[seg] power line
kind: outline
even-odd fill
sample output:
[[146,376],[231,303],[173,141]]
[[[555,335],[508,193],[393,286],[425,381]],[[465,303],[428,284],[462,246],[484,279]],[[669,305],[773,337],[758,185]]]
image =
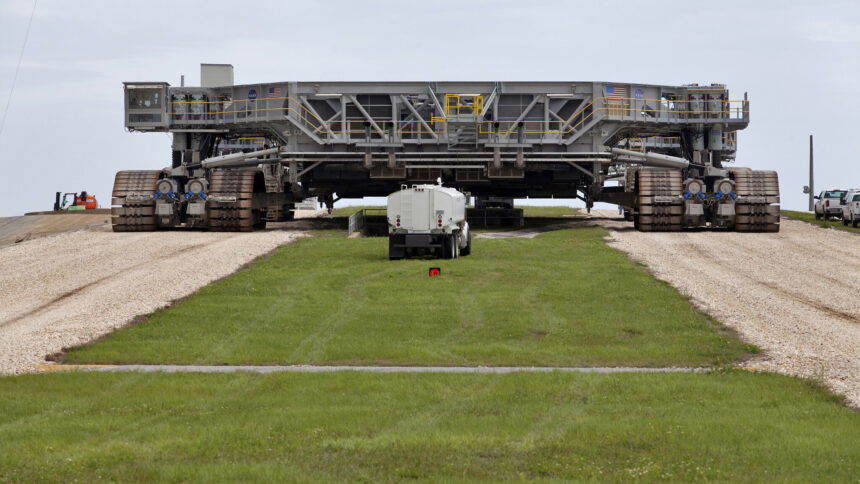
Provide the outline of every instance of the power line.
[[13,78],[6,106],[4,110],[2,120],[0,120],[0,137],[4,129],[7,116],[10,107],[13,94],[16,86],[17,78],[19,73],[28,39],[38,0],[33,0],[33,6],[26,30],[24,39]]

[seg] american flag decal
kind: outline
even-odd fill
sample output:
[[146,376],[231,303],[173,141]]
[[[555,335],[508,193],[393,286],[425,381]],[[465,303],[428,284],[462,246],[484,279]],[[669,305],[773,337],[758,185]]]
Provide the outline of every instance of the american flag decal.
[[281,95],[281,88],[279,87],[270,87],[267,93],[267,97],[280,97]]
[[625,87],[619,86],[606,86],[605,91],[605,98],[608,100],[623,100],[626,96],[626,91]]

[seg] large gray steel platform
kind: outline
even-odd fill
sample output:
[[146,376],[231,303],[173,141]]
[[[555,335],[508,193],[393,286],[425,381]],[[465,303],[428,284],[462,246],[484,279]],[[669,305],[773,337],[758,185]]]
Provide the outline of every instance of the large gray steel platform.
[[286,180],[297,200],[311,195],[330,200],[334,193],[341,197],[381,196],[398,189],[401,183],[426,182],[442,178],[446,184],[480,195],[519,197],[578,197],[590,202],[611,197],[616,188],[606,182],[624,175],[617,158],[606,151],[610,146],[664,153],[695,160],[704,154],[715,167],[734,158],[737,130],[745,128],[750,120],[748,99],[732,100],[725,86],[676,86],[627,83],[559,82],[284,82],[206,87],[174,87],[162,82],[125,82],[125,126],[132,130],[174,133],[173,176],[192,176],[190,170],[202,159],[241,149],[278,146]]

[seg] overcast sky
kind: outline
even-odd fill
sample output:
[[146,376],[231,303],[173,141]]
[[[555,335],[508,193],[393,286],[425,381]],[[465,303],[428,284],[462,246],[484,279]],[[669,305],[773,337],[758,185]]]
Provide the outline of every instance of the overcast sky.
[[[4,130],[0,136],[0,217],[52,208],[54,191],[91,191],[107,206],[114,173],[123,169],[159,169],[170,163],[170,138],[164,134],[125,133],[123,126],[122,81],[165,81],[177,86],[182,73],[188,85],[199,85],[199,63],[232,63],[237,84],[293,80],[528,80],[607,81],[664,84],[725,82],[736,99],[748,91],[751,101],[751,126],[739,134],[738,166],[779,170],[783,208],[806,209],[806,199],[800,190],[807,182],[808,134],[816,135],[816,187],[860,187],[860,165],[854,138],[860,115],[860,1],[584,2],[542,1],[279,1],[81,1],[39,0]],[[32,6],[32,0],[0,0],[0,115],[5,107]]]

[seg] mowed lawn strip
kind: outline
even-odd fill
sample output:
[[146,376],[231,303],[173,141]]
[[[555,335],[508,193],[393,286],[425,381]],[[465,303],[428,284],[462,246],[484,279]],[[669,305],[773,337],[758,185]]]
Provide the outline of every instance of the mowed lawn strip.
[[[545,233],[533,239],[474,240],[473,255],[455,260],[387,260],[387,239],[308,238],[283,248],[233,276],[204,288],[196,295],[150,317],[146,322],[118,331],[100,342],[69,352],[66,363],[441,365],[547,366],[709,366],[732,362],[751,350],[729,335],[721,334],[713,321],[698,311],[672,287],[656,279],[603,242],[604,228],[586,227]],[[440,266],[443,276],[430,279],[427,274],[429,266]]]
[[0,379],[0,482],[119,482],[188,481],[215,482],[344,481],[565,479],[608,481],[648,480],[694,481],[849,482],[860,476],[860,415],[841,406],[838,400],[804,381],[778,375],[733,371],[710,374],[649,374],[584,375],[566,374],[461,375],[299,374],[127,374],[85,373],[14,376]]
[[860,233],[860,227],[855,228],[851,225],[843,225],[841,218],[837,219],[823,220],[817,220],[812,212],[808,212],[792,211],[782,210],[781,213],[784,216],[809,223],[824,228],[832,228],[856,233]]

